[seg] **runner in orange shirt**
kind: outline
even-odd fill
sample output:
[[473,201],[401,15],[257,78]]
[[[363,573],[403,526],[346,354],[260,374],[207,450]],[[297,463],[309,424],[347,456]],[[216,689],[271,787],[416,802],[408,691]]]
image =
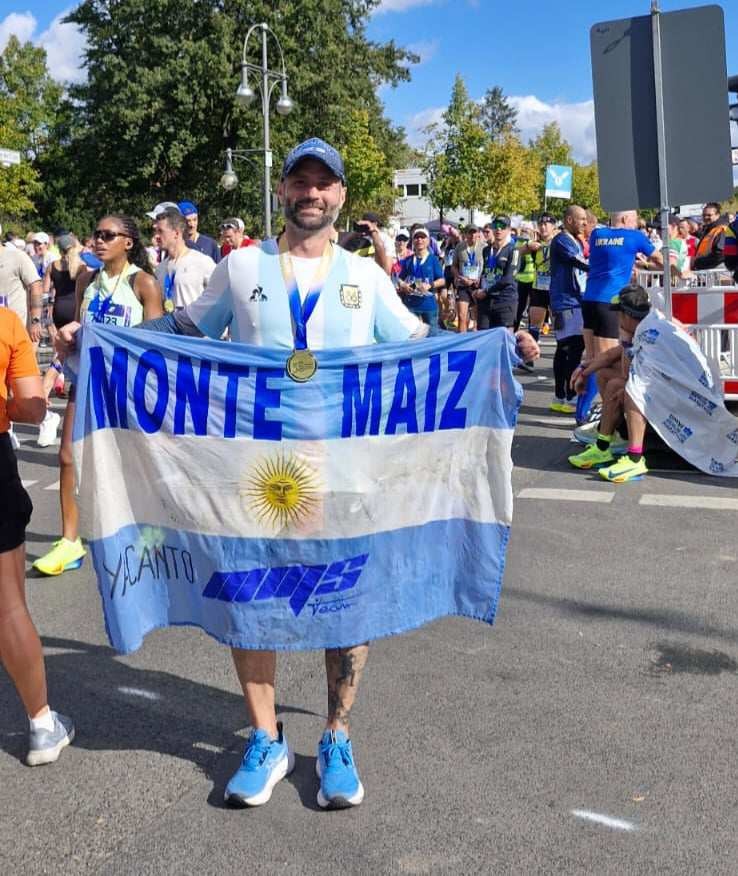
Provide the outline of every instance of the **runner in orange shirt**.
[[29,748],[25,762],[31,766],[54,762],[74,737],[74,727],[70,719],[51,711],[48,706],[45,670],[40,639],[27,608],[25,596],[25,530],[31,515],[32,503],[21,482],[8,431],[11,421],[39,424],[46,413],[46,402],[31,340],[15,311],[0,307],[0,506],[6,510],[0,518],[0,660],[15,686],[29,717]]

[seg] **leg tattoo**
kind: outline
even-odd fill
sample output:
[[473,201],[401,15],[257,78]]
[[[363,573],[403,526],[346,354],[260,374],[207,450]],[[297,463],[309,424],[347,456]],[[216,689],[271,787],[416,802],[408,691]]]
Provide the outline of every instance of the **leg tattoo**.
[[332,729],[344,728],[348,729],[350,712],[354,702],[360,679],[368,657],[368,643],[348,648],[330,649],[325,651],[328,695],[328,727]]

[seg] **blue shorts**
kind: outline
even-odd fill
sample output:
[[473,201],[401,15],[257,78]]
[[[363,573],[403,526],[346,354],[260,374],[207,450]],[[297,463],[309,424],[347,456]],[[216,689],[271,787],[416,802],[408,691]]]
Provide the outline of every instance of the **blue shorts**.
[[554,335],[557,341],[566,339],[573,336],[582,335],[583,331],[583,318],[581,308],[573,308],[553,313],[553,321]]

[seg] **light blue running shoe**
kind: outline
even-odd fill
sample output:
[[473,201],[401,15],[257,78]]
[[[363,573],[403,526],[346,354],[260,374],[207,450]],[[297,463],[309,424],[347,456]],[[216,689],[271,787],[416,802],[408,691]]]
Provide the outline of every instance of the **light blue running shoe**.
[[282,722],[277,723],[278,737],[273,741],[266,731],[259,729],[252,730],[240,766],[230,780],[226,788],[224,797],[226,804],[236,807],[256,807],[268,802],[276,784],[293,770],[295,765],[294,754],[289,748],[283,730]]
[[58,759],[62,750],[74,740],[75,732],[74,725],[70,718],[52,711],[54,722],[54,729],[50,731],[43,729],[29,731],[29,748],[26,758],[27,765],[34,766],[52,763]]
[[359,805],[364,797],[364,790],[354,762],[351,743],[344,732],[327,730],[319,742],[316,763],[316,771],[321,781],[317,797],[318,804],[321,808],[340,809]]

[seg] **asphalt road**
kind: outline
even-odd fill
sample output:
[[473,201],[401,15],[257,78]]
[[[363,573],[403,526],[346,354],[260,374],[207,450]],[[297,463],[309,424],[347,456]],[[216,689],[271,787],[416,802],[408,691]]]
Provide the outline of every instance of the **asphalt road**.
[[[138,653],[122,659],[107,646],[91,565],[56,579],[28,578],[29,601],[45,645],[52,705],[76,719],[78,740],[52,768],[23,767],[26,721],[9,681],[0,675],[0,858],[3,874],[470,873],[690,873],[737,873],[738,580],[735,483],[695,475],[655,473],[633,485],[613,486],[568,467],[570,420],[547,412],[551,389],[549,345],[544,363],[526,383],[526,396],[514,445],[516,507],[503,594],[495,627],[453,618],[374,644],[353,722],[354,746],[367,797],[359,809],[331,814],[317,810],[314,757],[325,708],[323,661],[314,653],[288,655],[280,660],[278,698],[282,720],[297,754],[297,769],[262,810],[232,811],[221,806],[224,784],[237,765],[248,727],[227,651],[196,630],[176,629],[152,633]],[[38,449],[31,429],[22,429],[21,467],[36,507],[28,536],[29,558],[44,552],[58,532],[55,449]]]

